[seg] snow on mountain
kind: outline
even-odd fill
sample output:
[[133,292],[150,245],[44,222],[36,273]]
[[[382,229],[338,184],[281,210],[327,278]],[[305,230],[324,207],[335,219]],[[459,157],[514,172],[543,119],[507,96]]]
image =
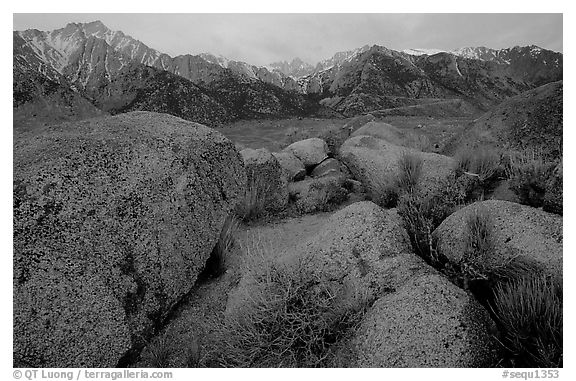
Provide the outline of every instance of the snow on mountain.
[[447,52],[445,50],[437,49],[423,49],[417,48],[415,49],[406,49],[402,50],[402,52],[407,54],[416,56],[425,55],[432,55],[443,52]]

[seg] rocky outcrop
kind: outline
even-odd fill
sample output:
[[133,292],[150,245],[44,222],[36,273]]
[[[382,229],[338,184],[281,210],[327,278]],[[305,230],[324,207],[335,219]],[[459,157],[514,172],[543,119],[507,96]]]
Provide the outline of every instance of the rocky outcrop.
[[[468,294],[451,283],[412,252],[408,237],[395,210],[385,210],[370,202],[357,202],[335,213],[317,234],[293,248],[289,248],[274,259],[289,269],[297,269],[304,265],[311,274],[312,284],[320,284],[329,291],[332,299],[330,314],[341,316],[368,309],[358,330],[350,332],[351,339],[337,343],[336,356],[345,359],[345,365],[355,367],[425,367],[486,366],[491,364],[492,346],[489,331],[493,324],[487,312]],[[244,276],[239,285],[229,296],[225,316],[241,318],[243,311],[258,293],[259,285],[252,276]]]
[[114,367],[128,350],[141,344],[153,328],[193,286],[216,242],[226,217],[243,195],[246,182],[242,160],[230,141],[207,127],[162,114],[136,112],[113,117],[66,124],[44,128],[14,141],[14,260],[13,285],[14,307],[14,365],[30,367]]
[[277,160],[284,171],[288,181],[298,181],[304,179],[306,175],[306,170],[304,166],[300,160],[290,152],[273,152],[272,154]]
[[348,167],[356,179],[361,181],[367,188],[372,190],[377,189],[388,184],[392,185],[399,174],[398,160],[407,152],[422,160],[422,168],[419,186],[423,192],[432,192],[453,172],[454,162],[452,158],[432,153],[426,153],[392,144],[386,141],[370,136],[356,136],[347,140],[340,149],[340,158]]
[[256,196],[262,203],[267,211],[272,212],[281,210],[288,204],[288,196],[287,179],[283,169],[276,158],[265,148],[255,150],[248,148],[240,152],[245,164],[247,179],[247,190],[248,194],[256,194]]
[[562,277],[563,239],[563,229],[562,217],[542,211],[538,209],[506,201],[496,200],[480,201],[461,209],[450,216],[432,233],[438,239],[438,251],[454,264],[463,264],[464,258],[467,232],[466,221],[474,213],[481,211],[487,215],[489,220],[490,238],[492,250],[489,255],[481,259],[482,267],[489,271],[497,271],[515,262],[524,263],[535,266],[550,274]]
[[328,148],[326,143],[324,140],[317,138],[310,138],[304,140],[298,141],[289,145],[284,151],[289,152],[296,156],[303,163],[307,170],[314,167],[324,161],[328,156]]
[[352,362],[347,366],[359,367],[397,368],[402,367],[418,368],[427,367],[446,368],[461,367],[468,368],[493,366],[495,358],[495,345],[489,334],[494,326],[486,310],[471,296],[451,283],[437,272],[431,272],[410,278],[401,288],[378,299],[366,315],[352,342],[352,346],[344,348]]

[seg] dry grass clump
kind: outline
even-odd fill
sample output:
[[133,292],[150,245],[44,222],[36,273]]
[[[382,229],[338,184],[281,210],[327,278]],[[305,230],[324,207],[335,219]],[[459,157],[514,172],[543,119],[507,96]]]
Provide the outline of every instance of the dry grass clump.
[[234,247],[236,234],[240,223],[238,219],[234,213],[230,213],[226,218],[217,242],[210,256],[207,261],[204,269],[199,278],[211,278],[218,277],[226,271],[230,253]]
[[404,194],[412,194],[416,192],[422,173],[423,161],[421,157],[416,154],[409,151],[404,151],[397,160],[397,172],[394,177],[388,176],[381,179],[372,189],[372,201],[381,206],[389,208],[396,206],[400,196]]
[[527,150],[519,153],[512,153],[508,155],[505,168],[507,177],[510,181],[510,187],[515,194],[519,197],[521,203],[535,207],[541,207],[544,201],[547,185],[554,172],[557,163],[547,161],[541,151],[531,150]]
[[481,183],[485,184],[494,180],[500,172],[500,156],[497,151],[487,148],[480,148],[476,149],[468,149],[460,152],[456,157],[456,173],[459,175],[466,173],[473,176],[477,176]]
[[501,342],[514,359],[515,366],[524,367],[536,367],[551,368],[562,367],[563,359],[563,291],[561,281],[541,275],[528,275],[496,287],[493,309],[503,335]]
[[267,201],[267,195],[269,194],[270,184],[266,183],[263,178],[252,172],[252,176],[248,176],[249,180],[246,189],[244,198],[237,208],[237,214],[242,220],[247,221],[254,220],[264,215],[266,211]]
[[423,161],[421,157],[408,151],[404,151],[398,160],[398,173],[396,183],[397,187],[401,193],[413,193],[416,191],[418,183],[421,177],[422,173]]
[[460,265],[463,272],[471,279],[479,279],[488,280],[489,270],[486,266],[488,260],[493,254],[495,242],[493,232],[494,227],[492,219],[489,213],[484,208],[477,208],[468,216],[465,222],[465,234],[464,238],[465,244],[465,250]]
[[260,261],[257,266],[249,270],[251,287],[248,300],[233,314],[226,319],[218,334],[220,351],[215,362],[220,366],[229,367],[315,367],[328,366],[332,356],[331,348],[359,323],[368,305],[359,303],[357,308],[345,308],[338,302],[336,292],[314,272],[307,260],[303,259],[292,265],[287,265],[271,260]]

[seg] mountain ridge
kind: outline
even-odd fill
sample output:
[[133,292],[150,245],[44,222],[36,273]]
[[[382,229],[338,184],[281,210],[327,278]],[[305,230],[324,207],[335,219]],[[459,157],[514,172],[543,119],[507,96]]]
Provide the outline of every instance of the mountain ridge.
[[[63,28],[45,32],[34,29],[14,32],[14,76],[21,79],[24,72],[38,72],[34,85],[21,86],[14,81],[14,107],[19,108],[21,100],[42,97],[44,78],[72,91],[71,96],[85,98],[104,112],[116,113],[140,107],[147,110],[165,112],[205,124],[218,124],[241,118],[300,116],[316,112],[350,115],[429,102],[425,99],[459,99],[467,104],[463,109],[483,111],[509,97],[536,86],[562,79],[563,55],[533,45],[498,50],[486,48],[461,48],[454,52],[443,52],[436,49],[412,49],[409,53],[375,45],[339,52],[313,66],[298,59],[277,62],[264,67],[208,53],[180,55],[173,57],[151,48],[121,31],[113,31],[99,21],[87,23],[69,23]],[[182,102],[164,90],[169,88],[182,96],[186,93],[190,101]],[[155,98],[145,99],[153,94]]]

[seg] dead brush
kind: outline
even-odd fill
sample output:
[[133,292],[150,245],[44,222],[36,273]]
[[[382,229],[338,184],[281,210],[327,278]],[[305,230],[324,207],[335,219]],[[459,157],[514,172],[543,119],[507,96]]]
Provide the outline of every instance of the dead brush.
[[338,303],[337,292],[330,287],[328,282],[322,280],[314,270],[309,259],[299,259],[288,264],[273,259],[266,253],[250,253],[251,258],[246,261],[246,275],[251,286],[246,299],[237,311],[226,318],[224,323],[218,330],[218,339],[220,352],[216,361],[220,366],[229,367],[312,367],[325,366],[330,360],[332,346],[340,340],[348,331],[359,323],[368,305],[362,303],[354,304],[356,308],[348,308]]

